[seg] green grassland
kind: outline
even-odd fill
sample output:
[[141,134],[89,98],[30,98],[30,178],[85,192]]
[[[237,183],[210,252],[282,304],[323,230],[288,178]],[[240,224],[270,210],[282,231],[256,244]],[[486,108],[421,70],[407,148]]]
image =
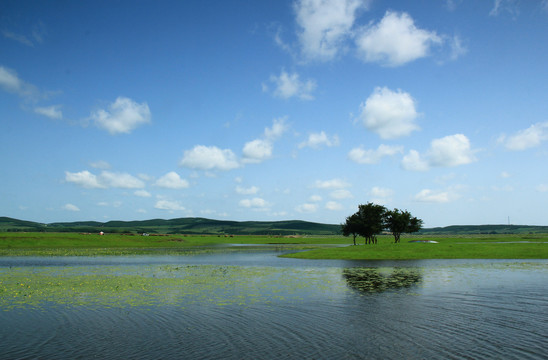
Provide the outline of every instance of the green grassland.
[[[308,250],[288,254],[283,256],[308,259],[463,259],[548,259],[548,234],[518,235],[423,236],[421,235],[402,237],[401,243],[394,245],[392,237],[387,235],[379,236],[378,244],[367,245],[361,244],[355,246],[351,245],[352,239],[339,236],[263,236],[243,235],[239,236],[217,235],[164,235],[146,236],[127,234],[98,234],[64,233],[14,232],[16,233],[0,233],[0,256],[17,256],[36,255],[53,256],[76,255],[118,255],[152,253],[174,253],[200,248],[226,244],[262,244],[291,249]],[[419,240],[432,240],[438,243],[425,243],[409,242]],[[335,247],[327,245],[349,245]]]

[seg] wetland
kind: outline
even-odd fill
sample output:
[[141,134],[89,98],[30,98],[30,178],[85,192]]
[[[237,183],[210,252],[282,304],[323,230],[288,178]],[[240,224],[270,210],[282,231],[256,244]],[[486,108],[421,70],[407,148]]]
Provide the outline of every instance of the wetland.
[[166,359],[190,358],[209,359],[372,359],[472,358],[543,359],[548,350],[548,259],[534,259],[309,260],[280,257],[301,250],[280,245],[218,246],[182,249],[175,253],[75,256],[0,256],[1,358],[99,358]]

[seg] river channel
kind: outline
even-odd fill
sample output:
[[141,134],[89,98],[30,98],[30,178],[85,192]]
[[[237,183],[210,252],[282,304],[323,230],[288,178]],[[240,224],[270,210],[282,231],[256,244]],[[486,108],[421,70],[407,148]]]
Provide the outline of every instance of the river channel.
[[0,359],[402,359],[546,359],[548,355],[548,260],[450,260],[372,261],[304,260],[277,257],[287,251],[281,248],[236,247],[171,255],[105,256],[91,257],[0,257]]

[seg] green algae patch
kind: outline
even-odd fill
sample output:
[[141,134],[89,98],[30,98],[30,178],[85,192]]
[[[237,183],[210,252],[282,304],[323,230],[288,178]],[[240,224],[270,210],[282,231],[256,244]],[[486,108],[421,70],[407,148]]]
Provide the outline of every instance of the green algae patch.
[[308,297],[320,294],[336,297],[347,290],[340,273],[340,269],[322,269],[318,272],[302,268],[253,267],[206,265],[156,265],[152,266],[69,266],[22,267],[0,268],[0,308],[6,310],[18,307],[41,307],[51,303],[69,305],[118,307],[139,306],[158,306],[167,305],[184,307],[190,304],[197,304],[223,306],[230,305],[247,306],[258,303],[265,304],[282,301],[302,301],[304,296]]

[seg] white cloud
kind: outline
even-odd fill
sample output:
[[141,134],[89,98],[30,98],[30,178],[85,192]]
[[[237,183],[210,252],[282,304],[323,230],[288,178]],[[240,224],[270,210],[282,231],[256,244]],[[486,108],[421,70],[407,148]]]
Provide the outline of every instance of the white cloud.
[[353,197],[352,193],[348,190],[344,189],[338,189],[330,193],[330,197],[331,197],[338,200],[351,198]]
[[256,198],[248,199],[242,199],[238,204],[242,207],[249,208],[253,208],[259,210],[263,210],[269,207],[269,203],[263,199],[262,198],[254,197]]
[[507,149],[516,151],[525,150],[529,148],[536,147],[540,145],[544,141],[548,140],[548,121],[546,122],[532,124],[529,128],[525,129],[519,131],[513,135],[507,137],[503,134],[498,140],[503,143]]
[[434,139],[431,143],[430,148],[424,157],[417,150],[410,150],[407,155],[403,157],[401,164],[404,169],[414,171],[425,171],[432,167],[451,167],[468,164],[476,161],[475,152],[471,147],[469,139],[464,134],[455,134],[438,139]]
[[318,208],[318,206],[317,204],[305,203],[296,207],[295,210],[300,213],[309,213],[316,212]]
[[143,181],[129,174],[125,173],[118,173],[107,171],[102,171],[100,176],[99,181],[109,187],[122,188],[130,189],[137,188],[143,188],[145,185]]
[[74,173],[65,171],[65,180],[85,188],[105,188],[106,186],[100,183],[96,175],[93,174],[86,170]]
[[325,207],[327,210],[336,211],[342,210],[343,208],[342,204],[338,203],[334,201],[328,201],[325,206]]
[[185,151],[183,157],[180,162],[181,166],[195,169],[206,170],[231,170],[239,167],[240,166],[233,152],[228,149],[223,150],[213,146],[196,145],[193,149]]
[[358,10],[362,8],[366,8],[369,1],[351,0],[300,0],[295,3],[296,20],[300,29],[298,36],[301,47],[302,53],[306,59],[325,61],[335,58],[339,52],[343,47],[346,40],[351,34],[351,30],[354,24]]
[[361,148],[354,148],[349,152],[348,157],[353,161],[360,164],[375,164],[379,162],[383,157],[390,156],[403,152],[403,146],[391,146],[382,144],[375,150],[372,149],[366,150],[360,147]]
[[20,79],[15,71],[5,67],[0,66],[0,87],[5,91],[16,94],[22,97],[28,98],[32,98],[33,96],[38,95],[38,91],[35,86],[27,83]]
[[299,148],[308,147],[315,149],[319,149],[323,146],[331,147],[339,145],[339,139],[337,135],[332,136],[331,139],[323,130],[319,133],[311,133],[306,141],[299,144]]
[[68,203],[63,206],[63,209],[70,211],[77,212],[81,210],[75,205]]
[[53,106],[43,107],[37,107],[33,110],[38,114],[43,115],[52,119],[62,119],[63,117],[62,111],[60,110],[61,106],[59,105],[51,105]]
[[181,206],[179,202],[175,201],[167,200],[163,199],[165,200],[158,200],[154,206],[156,209],[174,211],[182,211],[186,209],[182,206]]
[[432,166],[450,167],[467,164],[476,161],[474,154],[475,151],[471,149],[470,141],[464,134],[456,134],[433,140],[431,144],[431,147],[427,154],[429,159],[429,164]]
[[285,118],[274,119],[271,128],[265,128],[264,133],[264,138],[257,139],[247,142],[244,146],[242,163],[259,163],[271,157],[273,152],[274,141],[283,135],[289,128],[285,121]]
[[326,189],[338,189],[345,188],[350,186],[350,184],[345,181],[344,180],[335,178],[336,179],[327,180],[323,181],[319,180],[316,181],[314,185],[315,188]]
[[188,188],[190,183],[186,180],[181,178],[176,172],[172,171],[166,174],[157,180],[155,184],[156,185],[160,187],[173,189],[177,189]]
[[377,24],[371,24],[363,29],[356,39],[356,44],[362,59],[367,62],[378,62],[388,66],[399,66],[411,61],[428,56],[432,45],[441,44],[444,40],[433,31],[429,31],[417,28],[414,23],[414,21],[406,12],[400,13],[387,11],[381,21]]
[[455,36],[451,39],[450,48],[451,48],[450,57],[451,60],[455,60],[460,57],[466,54],[468,51],[467,47],[463,44],[463,42],[459,36]]
[[402,167],[406,170],[413,171],[425,171],[429,169],[428,161],[423,158],[418,151],[414,150],[410,150],[407,155],[404,156],[401,163]]
[[289,125],[286,122],[285,116],[281,118],[275,119],[273,121],[272,127],[268,128],[265,128],[264,132],[264,136],[269,140],[273,141],[280,137],[289,129]]
[[371,189],[370,194],[372,197],[379,198],[390,198],[392,195],[393,197],[394,192],[392,189],[380,187],[379,187],[376,186]]
[[503,171],[502,173],[501,171],[500,177],[503,178],[510,178],[512,175],[509,173],[505,171]]
[[429,189],[424,189],[414,196],[416,201],[424,202],[439,203],[446,203],[451,201],[457,197],[446,191],[436,191]]
[[317,202],[322,201],[322,197],[318,195],[313,195],[308,199],[313,202]]
[[273,145],[271,141],[263,139],[256,139],[246,143],[242,151],[243,153],[243,157],[245,157],[241,160],[245,163],[259,163],[271,157],[273,149]]
[[415,108],[415,102],[409,93],[403,92],[399,89],[396,93],[385,87],[381,88],[377,87],[364,103],[361,104],[361,117],[367,129],[376,133],[383,139],[391,139],[409,135],[413,131],[420,129],[415,123],[418,114]]
[[236,187],[236,192],[241,195],[253,195],[259,192],[259,188],[255,186],[248,187],[250,188],[246,188],[239,186]]
[[151,114],[147,103],[139,104],[129,98],[123,97],[118,97],[114,103],[110,104],[108,110],[100,109],[94,112],[90,116],[97,126],[108,131],[112,135],[120,133],[129,133],[139,126],[150,122]]
[[144,190],[138,190],[134,192],[134,195],[141,197],[151,197],[151,195],[148,191]]
[[[276,87],[273,92],[273,95],[280,98],[287,99],[293,97],[297,97],[302,100],[313,100],[312,92],[316,89],[317,85],[314,80],[301,81],[297,73],[288,74],[285,70],[282,70],[279,76],[271,75],[270,80]],[[268,89],[268,87],[264,87],[264,91]]]
[[144,182],[129,174],[125,173],[116,173],[107,171],[103,171],[98,177],[85,169],[84,171],[73,173],[65,171],[65,180],[86,188],[106,188],[110,187],[131,189],[134,188],[142,188],[145,186]]

